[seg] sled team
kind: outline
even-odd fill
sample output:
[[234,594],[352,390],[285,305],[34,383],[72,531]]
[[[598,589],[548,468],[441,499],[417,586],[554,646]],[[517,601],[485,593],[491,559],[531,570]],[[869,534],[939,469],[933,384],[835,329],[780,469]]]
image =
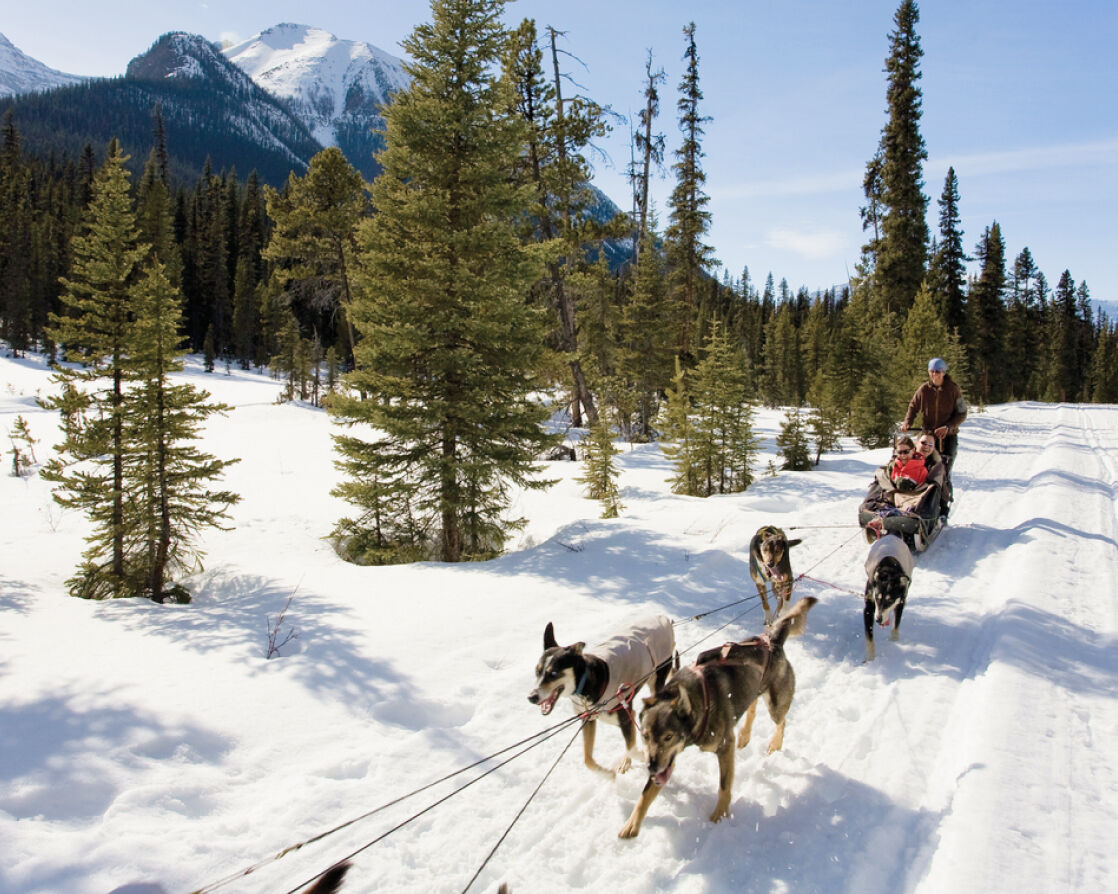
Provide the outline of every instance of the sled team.
[[[628,770],[634,759],[648,762],[648,780],[619,837],[635,838],[653,801],[671,777],[678,755],[690,745],[718,755],[719,775],[717,802],[709,820],[717,822],[729,814],[735,751],[748,745],[758,700],[763,696],[776,728],[768,744],[769,754],[782,748],[786,717],[795,692],[795,675],[783,647],[788,638],[803,633],[808,612],[818,599],[807,597],[790,606],[794,583],[789,550],[801,540],[789,540],[782,529],[767,524],[757,531],[750,541],[749,570],[764,609],[765,633],[701,653],[691,666],[680,668],[672,622],[662,615],[641,619],[600,645],[588,649],[583,641],[560,647],[548,622],[530,700],[548,715],[562,695],[586,718],[582,729],[584,762],[589,769],[611,776]],[[891,627],[890,640],[897,639],[917,554],[927,548],[945,524],[953,497],[949,474],[957,451],[957,432],[968,410],[960,390],[947,374],[947,364],[939,357],[928,362],[929,380],[917,389],[902,423],[891,460],[877,471],[858,516],[871,545],[866,559],[863,619],[867,662],[875,659],[874,626]],[[619,726],[625,742],[625,758],[612,769],[603,768],[593,757],[597,719]],[[651,692],[635,716],[634,696],[647,684]],[[914,439],[905,435],[920,415],[922,432]]]

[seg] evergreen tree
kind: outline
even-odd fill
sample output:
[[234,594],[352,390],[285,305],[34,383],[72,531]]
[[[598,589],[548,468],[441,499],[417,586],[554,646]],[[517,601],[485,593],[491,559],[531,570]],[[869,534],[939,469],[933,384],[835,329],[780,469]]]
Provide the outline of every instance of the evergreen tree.
[[740,354],[731,343],[720,325],[715,324],[705,345],[704,356],[696,368],[694,382],[696,452],[694,461],[700,472],[700,495],[742,492],[753,482],[752,466],[757,457],[758,441],[753,430],[754,411],[749,399],[748,387]]
[[1098,337],[1091,363],[1090,375],[1091,401],[1098,403],[1118,403],[1118,326],[1111,326],[1104,314],[1099,325]]
[[378,156],[383,172],[372,185],[376,214],[361,228],[362,285],[354,304],[354,323],[362,336],[348,385],[368,396],[365,401],[341,394],[332,397],[330,410],[343,425],[366,423],[382,434],[372,442],[348,435],[335,438],[346,480],[334,491],[360,510],[358,517],[341,521],[335,532],[344,551],[366,562],[428,554],[450,562],[498,554],[513,523],[504,518],[510,483],[541,488],[533,460],[551,439],[542,430],[547,408],[531,400],[541,362],[543,335],[541,314],[523,301],[528,288],[540,275],[531,251],[520,244],[516,227],[531,204],[530,191],[509,180],[524,147],[524,123],[514,114],[513,85],[495,70],[506,51],[507,37],[500,24],[502,0],[433,0],[431,23],[418,26],[403,46],[414,61],[407,66],[412,81],[385,110],[387,146]]
[[799,406],[804,395],[802,359],[799,342],[799,333],[793,322],[794,311],[790,305],[782,304],[765,328],[763,385],[762,390],[764,402],[770,406]]
[[136,315],[129,335],[130,347],[129,378],[134,382],[125,399],[124,414],[127,447],[124,459],[124,487],[129,496],[124,515],[130,592],[163,603],[168,596],[179,602],[190,601],[185,587],[172,581],[176,575],[194,573],[200,566],[199,532],[212,526],[226,531],[227,508],[240,500],[233,492],[210,490],[211,483],[234,461],[220,461],[193,445],[206,418],[230,408],[207,402],[209,395],[189,384],[173,384],[169,375],[182,370],[180,295],[168,279],[165,267],[156,259],[135,291]]
[[985,404],[1003,400],[1005,396],[1006,374],[1004,353],[1005,315],[1004,295],[1006,282],[1005,261],[1005,245],[997,221],[986,229],[976,249],[976,255],[981,265],[979,276],[968,293],[968,308],[970,341],[967,345],[968,354],[972,359],[976,398]]
[[644,442],[653,438],[652,424],[657,412],[658,398],[671,381],[672,343],[665,289],[663,257],[654,247],[653,232],[646,230],[641,239],[644,248],[639,252],[634,273],[630,280],[630,292],[623,308],[619,327],[618,366],[622,389],[636,396],[635,438]]
[[698,456],[696,430],[692,418],[692,403],[687,382],[688,374],[677,356],[675,363],[675,374],[670,385],[665,392],[665,400],[662,408],[660,426],[662,433],[661,450],[673,465],[674,473],[669,480],[673,492],[686,495],[700,495],[700,460]]
[[601,421],[590,428],[589,437],[581,442],[583,452],[584,474],[576,480],[585,486],[587,497],[601,502],[603,507],[602,518],[617,518],[623,508],[620,499],[620,492],[617,485],[617,471],[614,461],[617,451],[614,444],[613,431],[607,423]]
[[936,301],[938,313],[942,317],[948,332],[956,332],[961,336],[965,336],[966,310],[966,262],[971,259],[964,253],[959,204],[958,182],[953,166],[947,172],[942,194],[939,200],[939,239],[932,254],[929,270],[929,277],[934,283],[932,294]]
[[923,193],[922,163],[928,157],[920,128],[922,93],[917,82],[921,77],[919,63],[923,53],[916,30],[920,14],[914,0],[902,0],[894,16],[895,30],[890,33],[890,53],[885,63],[888,76],[887,99],[888,119],[882,131],[880,145],[881,237],[876,257],[874,288],[883,298],[888,308],[903,315],[911,305],[923,278],[929,234],[926,220],[927,198]]
[[810,470],[812,466],[807,437],[802,416],[798,409],[793,409],[787,413],[781,425],[781,429],[776,439],[776,444],[784,460],[781,468],[785,470],[800,471]]
[[927,362],[934,357],[941,357],[946,360],[953,379],[966,391],[969,386],[969,366],[964,349],[956,333],[948,332],[945,322],[938,312],[938,302],[926,282],[920,290],[902,328],[900,350],[895,362],[891,367],[891,374],[899,381],[900,395],[911,395],[927,378]]
[[45,408],[65,410],[74,403],[66,394],[80,390],[87,407],[80,425],[72,411],[64,419],[64,439],[56,447],[60,454],[47,464],[41,475],[56,485],[53,498],[63,506],[84,510],[93,525],[82,569],[70,583],[72,594],[94,599],[130,594],[125,558],[124,485],[125,434],[124,429],[124,388],[129,372],[128,343],[134,288],[140,266],[150,247],[141,243],[128,189],[126,159],[115,140],[110,145],[107,160],[94,179],[92,195],[80,233],[74,238],[72,275],[63,281],[66,314],[52,316],[51,339],[65,349],[67,359],[82,365],[73,369],[59,369],[55,378],[63,387],[63,395],[42,401]]
[[[284,293],[315,308],[325,308],[327,316],[337,318],[338,329],[344,333],[347,352],[351,358],[356,342],[349,310],[354,299],[353,290],[354,269],[357,256],[357,225],[369,214],[370,205],[365,182],[337,147],[328,147],[313,157],[304,177],[291,174],[282,193],[265,186],[268,214],[276,225],[262,257],[275,263],[273,275],[279,278]],[[304,311],[305,323],[311,324],[310,314]]]
[[1077,356],[1078,330],[1075,284],[1069,270],[1064,270],[1052,294],[1048,307],[1046,332],[1048,349],[1047,384],[1044,399],[1048,401],[1062,402],[1075,400],[1078,389],[1076,373],[1079,361]]
[[523,179],[531,185],[535,198],[526,222],[535,237],[550,247],[545,277],[533,290],[544,297],[556,318],[556,343],[570,371],[574,425],[581,426],[581,412],[584,408],[592,425],[597,420],[597,409],[583,369],[578,340],[577,302],[570,275],[585,265],[586,247],[601,242],[600,228],[588,211],[594,200],[590,185],[591,173],[584,152],[593,139],[603,136],[607,130],[602,107],[580,95],[565,97],[557,43],[559,33],[553,28],[546,29],[552,71],[545,77],[534,21],[526,20],[512,36],[506,67],[517,90],[516,110],[526,125],[527,142],[520,166]]
[[1019,253],[1014,263],[1007,310],[1004,343],[1004,362],[1012,374],[1008,378],[1008,398],[1017,400],[1036,399],[1042,394],[1037,389],[1037,375],[1044,367],[1041,347],[1043,338],[1043,300],[1038,297],[1039,273],[1027,246]]
[[32,180],[31,170],[22,157],[20,139],[9,108],[5,115],[3,126],[3,143],[0,149],[0,220],[4,221],[0,229],[0,337],[6,340],[17,357],[32,346],[35,336],[31,272],[34,226],[31,188]]
[[654,71],[652,53],[649,49],[645,67],[644,106],[639,114],[639,127],[634,133],[634,147],[636,151],[636,158],[631,166],[630,179],[633,186],[634,204],[634,264],[639,263],[644,232],[655,228],[650,225],[649,190],[653,170],[659,170],[663,162],[665,147],[665,138],[662,133],[654,132],[654,123],[660,112],[659,86],[667,78],[663,68]]
[[679,86],[680,94],[677,105],[683,142],[675,154],[676,184],[669,199],[669,224],[664,241],[668,267],[669,298],[675,317],[678,351],[685,360],[695,352],[695,334],[697,329],[701,286],[712,263],[713,249],[703,242],[710,225],[709,197],[704,192],[706,177],[701,165],[703,124],[710,119],[699,114],[699,103],[704,98],[699,85],[698,54],[695,38],[695,26],[693,21],[682,30],[688,44],[685,51],[686,70]]

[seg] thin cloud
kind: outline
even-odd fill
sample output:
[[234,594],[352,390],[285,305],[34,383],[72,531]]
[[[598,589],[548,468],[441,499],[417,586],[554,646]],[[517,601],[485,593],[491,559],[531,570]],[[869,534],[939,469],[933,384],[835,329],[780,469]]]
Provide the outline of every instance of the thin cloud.
[[[925,165],[925,179],[929,173],[954,168],[958,174],[973,177],[1096,165],[1114,166],[1118,161],[1118,138],[1081,143],[1021,148],[997,152],[934,156]],[[849,191],[861,193],[865,170],[863,166],[857,169],[762,180],[740,182],[719,190],[719,200],[765,197],[781,197],[817,195]]]
[[831,230],[797,230],[789,228],[773,228],[767,232],[764,242],[767,246],[773,249],[786,252],[812,260],[819,260],[831,258],[841,254],[844,246],[843,236],[838,232]]
[[964,173],[968,176],[977,176],[1010,173],[1068,167],[1079,167],[1099,164],[1113,166],[1118,160],[1118,138],[1083,143],[1013,149],[1008,151],[937,157],[930,160],[925,167],[933,170],[954,167],[957,173]]

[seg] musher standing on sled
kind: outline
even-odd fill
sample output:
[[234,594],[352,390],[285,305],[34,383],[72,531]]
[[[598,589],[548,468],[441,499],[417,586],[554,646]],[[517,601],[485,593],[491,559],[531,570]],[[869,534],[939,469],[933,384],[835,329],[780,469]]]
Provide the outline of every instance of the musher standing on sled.
[[967,414],[967,405],[958,384],[947,374],[947,363],[939,357],[929,360],[928,369],[929,381],[924,383],[916,390],[900,428],[900,432],[906,432],[912,424],[918,412],[922,415],[922,429],[933,433],[937,442],[937,448],[943,459],[949,474],[957,452],[957,433]]

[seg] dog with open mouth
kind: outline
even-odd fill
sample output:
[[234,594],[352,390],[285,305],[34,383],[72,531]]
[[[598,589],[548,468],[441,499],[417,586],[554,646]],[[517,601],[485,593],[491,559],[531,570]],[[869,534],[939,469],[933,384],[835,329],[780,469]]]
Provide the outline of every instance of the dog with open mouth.
[[[558,646],[551,621],[546,626],[543,639],[544,650],[536,667],[536,685],[528,696],[529,702],[538,705],[543,716],[549,715],[561,695],[570,698],[577,713],[587,713],[589,717],[583,727],[584,763],[588,768],[611,776],[628,771],[633,757],[643,760],[633,717],[628,703],[645,684],[653,690],[664,683],[670,670],[675,649],[674,628],[669,618],[658,615],[638,620],[602,643],[588,649],[583,641],[567,646]],[[620,727],[626,746],[625,756],[612,770],[602,767],[593,756],[597,717]]]
[[[728,815],[732,791],[735,751],[749,743],[758,698],[765,696],[771,718],[776,726],[767,748],[770,754],[782,748],[787,714],[795,692],[795,675],[783,649],[786,639],[803,633],[808,612],[818,599],[806,596],[787,612],[779,616],[764,635],[701,653],[694,665],[680,669],[645,702],[639,720],[648,755],[649,776],[640,797],[618,837],[636,838],[651,804],[670,779],[678,756],[690,744],[717,755],[719,767],[718,799],[710,820],[716,823]],[[735,725],[744,714],[746,719],[735,738]]]
[[793,580],[789,552],[790,548],[801,543],[801,539],[789,540],[783,530],[770,524],[759,528],[750,541],[750,575],[754,582],[762,603],[766,625],[771,624],[774,616],[767,597],[767,588],[771,585],[776,606],[775,615],[779,615],[790,601],[793,587]]

